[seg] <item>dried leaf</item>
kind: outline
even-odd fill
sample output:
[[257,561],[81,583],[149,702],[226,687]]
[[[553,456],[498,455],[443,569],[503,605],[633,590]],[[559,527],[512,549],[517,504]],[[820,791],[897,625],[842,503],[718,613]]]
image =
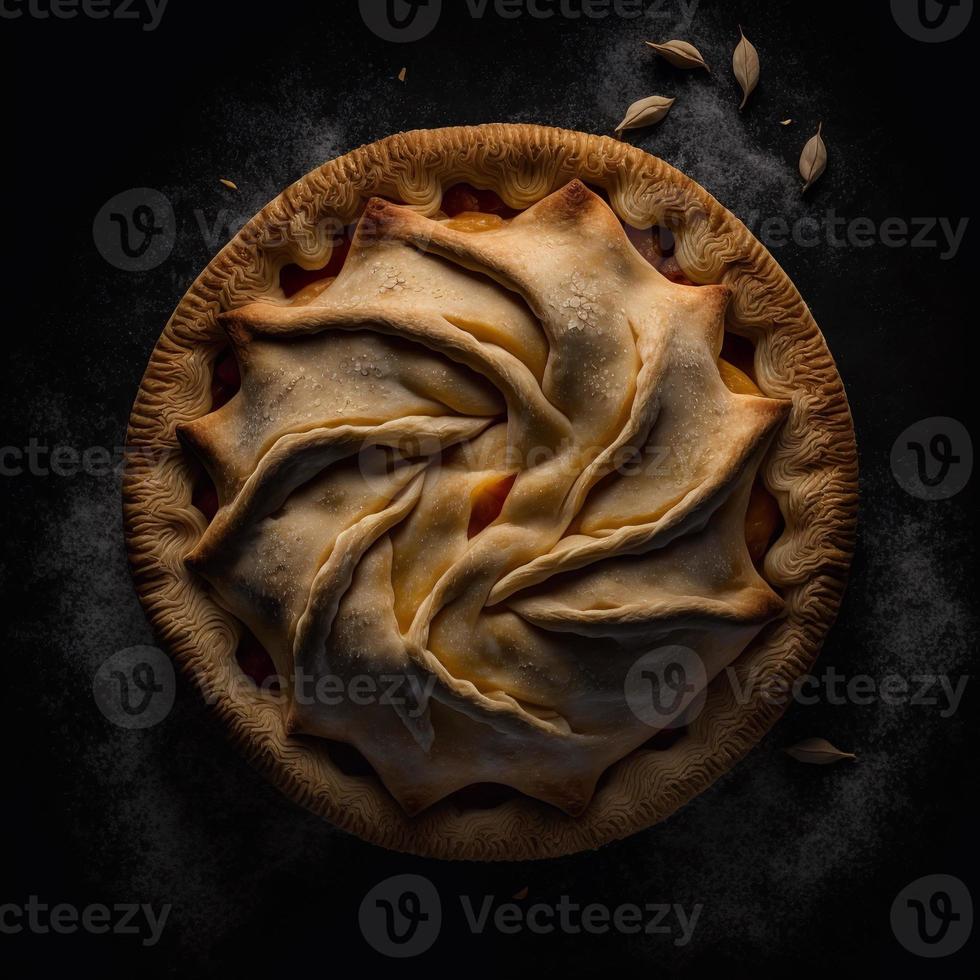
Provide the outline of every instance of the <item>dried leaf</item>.
[[219,178],[220,182],[226,187],[232,190],[238,190],[237,185],[232,181],[228,179],[224,178]]
[[397,75],[397,79],[402,82],[404,82],[406,78],[407,71],[407,67],[402,67]]
[[779,124],[782,126],[787,126],[789,125],[794,121],[790,118],[786,118],[788,119],[781,120]]
[[703,68],[707,71],[711,72],[698,49],[686,41],[674,39],[661,43],[647,41],[643,42],[652,48],[673,66],[684,69]]
[[825,144],[822,138],[822,123],[819,123],[817,132],[806,143],[801,154],[799,165],[799,172],[804,181],[802,191],[804,194],[822,174],[825,169],[827,161],[827,152]]
[[525,886],[512,896],[514,900],[522,900],[527,897],[529,890],[527,886]]
[[743,92],[743,98],[739,108],[744,108],[750,95],[758,84],[760,69],[760,64],[757,50],[746,38],[740,26],[741,39],[734,51],[732,61],[734,74]]
[[801,762],[820,765],[825,765],[835,763],[844,759],[855,760],[857,756],[852,753],[841,751],[828,741],[821,738],[812,738],[804,740],[784,750],[787,754]]
[[620,134],[623,130],[638,128],[655,124],[663,119],[669,111],[675,100],[655,95],[639,100],[630,105],[622,121],[616,128],[616,132]]

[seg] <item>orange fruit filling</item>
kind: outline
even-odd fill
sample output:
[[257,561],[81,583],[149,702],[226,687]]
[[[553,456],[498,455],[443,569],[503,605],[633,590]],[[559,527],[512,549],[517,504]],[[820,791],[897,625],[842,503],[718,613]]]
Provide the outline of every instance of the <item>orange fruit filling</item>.
[[[777,501],[764,485],[761,476],[757,475],[751,490],[746,512],[745,529],[747,547],[754,564],[760,564],[782,524],[782,518]],[[749,375],[725,359],[719,358],[717,363],[722,380],[731,391],[741,394],[762,395],[761,391]],[[736,342],[725,340],[730,349],[738,346]]]
[[468,538],[472,538],[486,528],[498,517],[502,510],[507,497],[516,479],[516,473],[483,484],[476,488],[472,496],[469,523],[467,533]]
[[504,226],[504,219],[496,214],[489,214],[476,211],[464,211],[444,222],[447,227],[464,232],[482,232],[496,229]]

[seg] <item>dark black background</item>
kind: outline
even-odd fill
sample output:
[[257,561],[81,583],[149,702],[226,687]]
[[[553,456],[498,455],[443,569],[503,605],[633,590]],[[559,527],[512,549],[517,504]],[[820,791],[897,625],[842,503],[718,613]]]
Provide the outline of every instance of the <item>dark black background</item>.
[[[160,945],[144,949],[134,937],[0,935],[0,966],[87,968],[145,976],[226,972],[455,969],[469,973],[590,975],[631,968],[649,975],[700,976],[721,965],[770,975],[904,969],[927,975],[975,976],[976,939],[949,960],[925,962],[905,952],[890,933],[889,908],[899,889],[922,874],[950,873],[975,886],[975,818],[966,796],[974,778],[975,702],[971,688],[954,717],[928,706],[797,704],[746,761],[667,823],[591,854],[536,864],[487,866],[431,862],[382,851],[332,829],[279,795],[230,748],[197,696],[183,681],[168,720],[144,733],[115,730],[92,703],[91,675],[112,651],[152,640],[129,583],[122,545],[117,477],[4,477],[5,707],[5,817],[0,902],[173,904]],[[969,217],[975,179],[966,141],[974,117],[971,77],[976,24],[949,44],[926,45],[902,34],[885,4],[702,2],[683,34],[675,17],[624,20],[473,18],[451,1],[432,35],[408,46],[383,42],[366,30],[353,3],[210,4],[171,0],[158,30],[146,33],[133,21],[0,19],[5,116],[3,445],[119,446],[144,364],[171,309],[220,244],[204,241],[198,219],[246,218],[290,182],[332,156],[400,129],[493,121],[531,121],[608,134],[630,102],[653,93],[678,99],[662,126],[626,135],[691,175],[758,232],[765,218],[836,214],[852,218]],[[871,676],[970,673],[976,633],[973,488],[945,502],[924,502],[902,492],[888,468],[891,445],[906,426],[929,415],[971,420],[978,368],[967,343],[976,323],[972,226],[961,251],[943,260],[940,248],[773,245],[773,252],[806,297],[834,352],[851,401],[862,459],[862,529],[849,592],[818,667]],[[459,896],[511,895],[523,887],[542,901],[704,903],[699,925],[686,948],[663,936],[469,935],[459,912]],[[446,920],[434,949],[413,962],[385,961],[364,943],[356,926],[359,901],[373,884],[403,871],[428,876],[441,893]],[[165,192],[177,212],[178,242],[169,261],[146,273],[124,273],[105,262],[93,245],[92,220],[104,201],[121,190],[146,186]],[[740,22],[761,53],[763,80],[744,114],[729,67]],[[715,71],[681,73],[656,60],[640,41],[677,35],[696,42]],[[859,753],[858,763],[819,768],[788,760],[781,748],[815,734]],[[795,161],[821,120],[831,163],[813,194],[801,200]]]

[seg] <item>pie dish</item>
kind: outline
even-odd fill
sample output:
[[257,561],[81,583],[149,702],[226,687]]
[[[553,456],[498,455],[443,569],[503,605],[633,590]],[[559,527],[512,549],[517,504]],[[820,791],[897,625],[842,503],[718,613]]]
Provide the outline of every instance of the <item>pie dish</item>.
[[399,134],[329,162],[288,188],[223,249],[185,295],[154,350],[133,409],[123,497],[127,537],[138,593],[162,641],[201,687],[241,748],[293,798],[352,833],[389,847],[438,857],[500,859],[557,856],[620,838],[667,817],[741,758],[783,710],[762,695],[769,680],[791,680],[810,668],[839,603],[853,545],[857,457],[845,394],[825,342],[798,293],[762,245],[708,193],[661,161],[615,140],[535,126],[490,125]]

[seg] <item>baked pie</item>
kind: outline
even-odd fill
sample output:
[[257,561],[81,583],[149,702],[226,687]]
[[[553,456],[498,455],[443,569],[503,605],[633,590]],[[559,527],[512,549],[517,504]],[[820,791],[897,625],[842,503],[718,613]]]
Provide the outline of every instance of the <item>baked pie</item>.
[[246,753],[294,798],[347,830],[387,846],[436,856],[485,859],[555,856],[619,838],[661,819],[708,785],[756,743],[782,710],[759,695],[768,679],[790,680],[808,669],[837,608],[852,548],[857,457],[846,398],[823,339],[794,287],[759,243],[705,191],[662,162],[615,140],[532,126],[495,125],[400,134],[326,164],[284,191],[220,253],[184,297],[154,351],[133,410],[123,505],[138,593],[163,641],[203,688]]

